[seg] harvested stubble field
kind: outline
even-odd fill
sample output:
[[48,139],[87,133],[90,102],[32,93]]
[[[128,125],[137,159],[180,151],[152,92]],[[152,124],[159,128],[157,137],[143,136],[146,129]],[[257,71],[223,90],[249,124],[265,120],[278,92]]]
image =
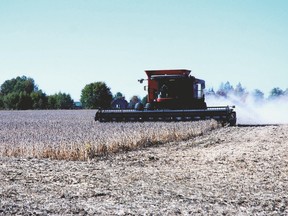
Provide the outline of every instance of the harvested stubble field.
[[[1,118],[0,200],[0,215],[18,214],[53,215],[58,214],[101,215],[178,215],[288,215],[288,153],[288,125],[257,127],[230,127],[218,128],[214,121],[189,123],[100,124],[93,121],[94,111],[29,111],[25,112],[0,112]],[[67,151],[78,149],[78,154],[58,154],[52,151],[56,148],[63,148]],[[50,154],[41,151],[48,147]],[[73,160],[51,160],[56,158],[61,159],[65,158]],[[96,142],[103,146],[97,150]],[[155,140],[160,135],[162,140]],[[129,147],[122,147],[127,142]],[[18,157],[9,157],[11,154]],[[215,128],[211,132],[210,127]],[[128,136],[127,132],[134,136]],[[121,144],[115,144],[116,140]],[[105,135],[100,139],[101,134]]]

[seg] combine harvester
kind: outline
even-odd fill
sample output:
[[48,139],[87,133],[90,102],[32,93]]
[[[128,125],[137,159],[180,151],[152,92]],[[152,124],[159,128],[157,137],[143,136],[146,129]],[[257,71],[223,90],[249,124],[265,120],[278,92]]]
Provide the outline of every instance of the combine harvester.
[[[236,112],[233,110],[236,106],[229,106],[207,107],[205,100],[204,90],[205,88],[205,81],[190,75],[190,70],[181,69],[177,70],[145,70],[148,78],[148,88],[144,87],[144,89],[148,91],[147,103],[145,106],[141,103],[137,103],[134,109],[120,108],[121,104],[118,105],[119,109],[100,109],[96,112],[95,121],[104,122],[132,122],[141,121],[139,122],[148,121],[192,121],[214,119],[225,125],[229,124],[230,126],[234,126],[236,123]],[[144,79],[142,79],[138,82],[143,83]]]

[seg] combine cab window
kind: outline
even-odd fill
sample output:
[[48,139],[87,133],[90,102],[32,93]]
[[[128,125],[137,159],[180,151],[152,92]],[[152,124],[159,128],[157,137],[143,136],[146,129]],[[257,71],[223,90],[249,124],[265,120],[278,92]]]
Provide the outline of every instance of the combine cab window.
[[178,78],[179,79],[165,79],[159,80],[158,85],[158,98],[165,98],[184,99],[184,98],[191,99],[193,96],[193,85],[190,80]]
[[204,96],[204,90],[201,85],[200,83],[196,83],[195,85],[194,83],[194,97],[197,99],[202,99]]
[[166,84],[163,84],[160,89],[160,91],[158,97],[161,98],[168,98],[168,88]]

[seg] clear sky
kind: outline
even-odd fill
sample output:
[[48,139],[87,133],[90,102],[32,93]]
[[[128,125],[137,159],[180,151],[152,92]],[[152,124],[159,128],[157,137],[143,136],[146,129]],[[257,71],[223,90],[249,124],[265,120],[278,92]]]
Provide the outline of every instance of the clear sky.
[[205,79],[208,87],[218,88],[221,82],[229,81],[235,87],[239,82],[250,91],[257,88],[263,91],[266,95],[273,87],[288,88],[288,0],[149,0],[0,0],[0,83],[17,76],[25,75],[34,79],[39,88],[48,94],[53,94],[60,91],[70,94],[74,100],[79,100],[81,92],[85,85],[97,81],[104,81],[110,87],[113,94],[119,91],[123,93],[128,99],[135,94],[142,97],[146,94],[137,79],[145,78],[144,69],[191,69],[194,76]]

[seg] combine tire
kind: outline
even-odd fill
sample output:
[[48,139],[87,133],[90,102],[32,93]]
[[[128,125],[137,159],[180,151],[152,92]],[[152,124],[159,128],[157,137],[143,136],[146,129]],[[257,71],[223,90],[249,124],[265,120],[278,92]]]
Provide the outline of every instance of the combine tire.
[[236,116],[236,112],[232,112],[230,115],[229,121],[229,125],[231,126],[235,126],[236,124],[237,119]]

